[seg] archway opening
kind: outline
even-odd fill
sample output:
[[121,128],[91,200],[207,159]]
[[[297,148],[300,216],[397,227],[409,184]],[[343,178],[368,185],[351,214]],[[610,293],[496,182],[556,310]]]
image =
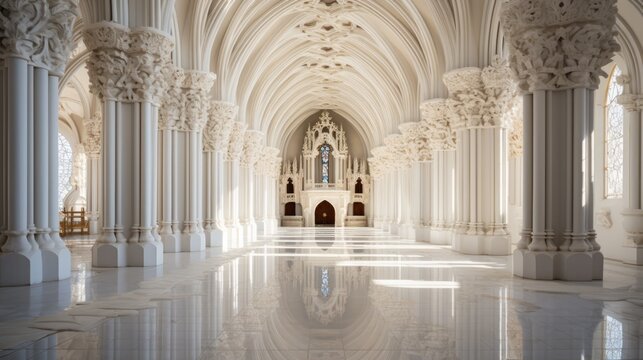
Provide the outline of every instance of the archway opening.
[[335,226],[335,210],[333,206],[327,201],[323,201],[315,208],[315,226]]

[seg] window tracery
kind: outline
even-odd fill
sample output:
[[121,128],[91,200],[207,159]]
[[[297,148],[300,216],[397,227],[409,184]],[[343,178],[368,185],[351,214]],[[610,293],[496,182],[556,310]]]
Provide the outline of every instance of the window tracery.
[[59,180],[58,189],[58,205],[59,209],[62,209],[64,205],[64,198],[73,188],[71,180],[73,172],[74,161],[73,160],[73,153],[71,145],[65,136],[58,132],[58,176]]
[[622,73],[619,67],[615,66],[609,79],[606,103],[605,126],[605,140],[604,144],[605,148],[604,154],[605,182],[605,198],[622,198],[623,194],[623,172],[624,152],[623,137],[624,125],[624,109],[617,101],[618,96],[622,94],[623,90],[623,85],[618,83],[618,79]]
[[322,183],[327,184],[329,183],[329,162],[330,154],[331,150],[329,145],[327,144],[323,144],[320,148],[322,175]]

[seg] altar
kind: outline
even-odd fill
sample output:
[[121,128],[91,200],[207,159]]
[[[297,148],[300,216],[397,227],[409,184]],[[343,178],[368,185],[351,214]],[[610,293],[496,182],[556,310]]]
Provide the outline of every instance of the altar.
[[301,155],[297,158],[284,162],[280,179],[280,197],[282,226],[300,227],[329,226],[341,227],[348,226],[367,226],[366,207],[370,197],[370,180],[365,160],[351,158],[344,129],[334,123],[328,111],[323,111],[318,121],[307,129],[304,138]]

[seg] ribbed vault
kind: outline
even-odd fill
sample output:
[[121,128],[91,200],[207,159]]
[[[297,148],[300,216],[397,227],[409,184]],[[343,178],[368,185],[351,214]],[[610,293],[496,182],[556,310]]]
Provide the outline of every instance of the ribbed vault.
[[[181,48],[179,55],[183,66],[216,72],[218,79],[213,91],[213,97],[239,105],[239,120],[246,122],[250,127],[267,133],[267,144],[281,148],[282,144],[304,119],[320,109],[332,109],[352,123],[370,148],[378,144],[401,123],[420,120],[419,105],[423,100],[445,94],[440,75],[446,70],[445,64],[459,65],[458,59],[477,59],[478,47],[462,45],[461,39],[472,37],[462,31],[476,32],[469,22],[470,0],[447,0],[435,1],[413,0],[386,1],[372,0],[291,0],[231,1],[200,0],[196,1],[177,1],[176,8],[179,25]],[[459,24],[464,18],[468,21],[465,28]]]

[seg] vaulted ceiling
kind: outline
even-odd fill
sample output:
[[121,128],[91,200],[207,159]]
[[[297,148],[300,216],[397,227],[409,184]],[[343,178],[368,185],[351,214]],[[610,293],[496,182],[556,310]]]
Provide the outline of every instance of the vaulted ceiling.
[[423,100],[446,94],[440,75],[451,68],[478,65],[488,62],[479,45],[484,37],[494,38],[498,32],[489,33],[489,28],[497,28],[498,1],[460,0],[234,0],[177,0],[175,5],[177,22],[174,31],[180,51],[176,60],[182,67],[213,71],[218,77],[212,96],[239,105],[239,118],[253,128],[266,132],[268,145],[283,147],[283,141],[311,114],[321,109],[331,109],[340,114],[353,124],[370,148],[381,143],[388,134],[396,131],[399,124],[420,119],[419,105]]

